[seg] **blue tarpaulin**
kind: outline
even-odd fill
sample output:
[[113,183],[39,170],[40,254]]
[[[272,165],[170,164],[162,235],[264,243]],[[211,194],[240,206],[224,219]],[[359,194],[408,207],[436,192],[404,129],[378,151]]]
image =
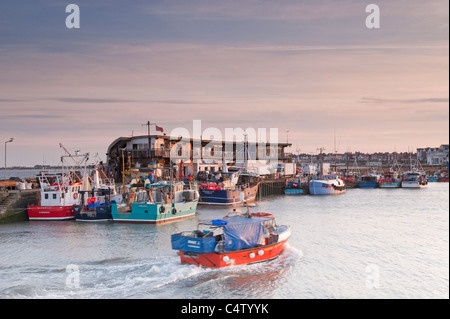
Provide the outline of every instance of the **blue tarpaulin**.
[[249,248],[261,243],[263,239],[264,235],[264,222],[271,219],[269,218],[249,218],[238,216],[234,216],[224,219],[227,221],[227,225],[223,227],[225,238],[225,251],[232,251],[242,249]]

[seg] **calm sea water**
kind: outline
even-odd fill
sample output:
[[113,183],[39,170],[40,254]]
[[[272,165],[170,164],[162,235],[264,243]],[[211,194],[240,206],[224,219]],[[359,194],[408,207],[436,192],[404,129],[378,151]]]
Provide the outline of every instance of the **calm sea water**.
[[258,201],[252,210],[274,213],[279,224],[289,224],[292,228],[292,236],[287,247],[280,257],[270,262],[219,269],[206,269],[191,265],[182,265],[175,251],[171,250],[170,237],[172,233],[195,228],[198,221],[221,217],[230,212],[229,208],[199,207],[197,217],[166,225],[120,224],[112,222],[95,224],[66,221],[55,222],[29,221],[0,225],[0,298],[189,298],[207,299],[212,298],[236,299],[269,298],[449,298],[449,183],[430,183],[428,189],[349,189],[346,194],[335,196],[271,196]]

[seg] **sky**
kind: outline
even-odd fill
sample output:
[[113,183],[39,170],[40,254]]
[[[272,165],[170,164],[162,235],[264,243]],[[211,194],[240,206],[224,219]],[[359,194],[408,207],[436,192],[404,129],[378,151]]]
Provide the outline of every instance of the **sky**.
[[[325,152],[402,152],[421,147],[436,147],[449,142],[449,2],[442,0],[421,1],[417,0],[278,0],[138,0],[126,1],[104,0],[1,0],[0,5],[0,167],[4,166],[4,142],[13,136],[14,142],[7,144],[7,166],[31,166],[38,164],[57,165],[64,152],[59,146],[60,142],[71,152],[78,150],[95,154],[105,160],[108,146],[118,137],[147,134],[146,121],[157,123],[168,135],[174,128],[185,128],[192,132],[193,120],[201,120],[202,128],[214,127],[224,132],[225,128],[277,128],[279,141],[293,143],[286,151],[316,154],[319,147],[325,147]],[[76,3],[80,10],[80,28],[66,28],[66,5]],[[379,6],[380,28],[366,28],[366,6],[373,3]]]

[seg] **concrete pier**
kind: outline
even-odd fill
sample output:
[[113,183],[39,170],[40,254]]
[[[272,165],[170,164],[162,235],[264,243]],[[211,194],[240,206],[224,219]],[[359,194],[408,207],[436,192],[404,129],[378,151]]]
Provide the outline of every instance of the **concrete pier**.
[[39,193],[39,189],[33,189],[31,190],[19,190],[0,192],[0,223],[28,220],[27,209],[27,205],[35,205],[38,203]]

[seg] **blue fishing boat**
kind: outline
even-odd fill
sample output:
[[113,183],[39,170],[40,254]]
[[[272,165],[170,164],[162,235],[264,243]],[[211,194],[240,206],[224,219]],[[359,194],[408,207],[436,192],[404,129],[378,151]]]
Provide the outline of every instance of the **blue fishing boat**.
[[184,189],[184,182],[169,183],[163,182],[159,182],[154,184],[150,184],[147,188],[140,188],[132,189],[127,195],[123,203],[112,203],[111,208],[111,212],[114,222],[143,223],[150,223],[157,224],[171,222],[194,216],[196,212],[199,196],[198,191],[191,189]]
[[287,182],[287,183],[284,190],[285,195],[300,195],[309,194],[309,186],[307,182],[299,181],[301,180],[296,178],[296,179]]
[[380,177],[379,175],[373,174],[371,174],[371,173],[360,177],[362,178],[360,180],[358,183],[359,188],[377,188],[379,183]]
[[81,198],[81,203],[83,204],[73,206],[73,209],[76,221],[84,221],[93,222],[104,221],[108,221],[112,220],[111,209],[111,191],[108,189],[93,189],[89,191],[79,191]]
[[379,181],[379,188],[399,188],[401,185],[401,178],[400,178],[398,173],[391,171],[386,171],[384,175]]
[[121,202],[123,196],[117,194],[114,181],[112,179],[108,178],[106,172],[101,168],[96,165],[90,177],[86,174],[83,178],[83,189],[79,191],[81,199],[79,204],[73,206],[73,209],[76,221],[97,222],[108,221],[112,220],[111,209],[111,203]]
[[439,171],[436,171],[433,175],[429,176],[428,177],[428,182],[438,182],[440,175],[441,175]]

